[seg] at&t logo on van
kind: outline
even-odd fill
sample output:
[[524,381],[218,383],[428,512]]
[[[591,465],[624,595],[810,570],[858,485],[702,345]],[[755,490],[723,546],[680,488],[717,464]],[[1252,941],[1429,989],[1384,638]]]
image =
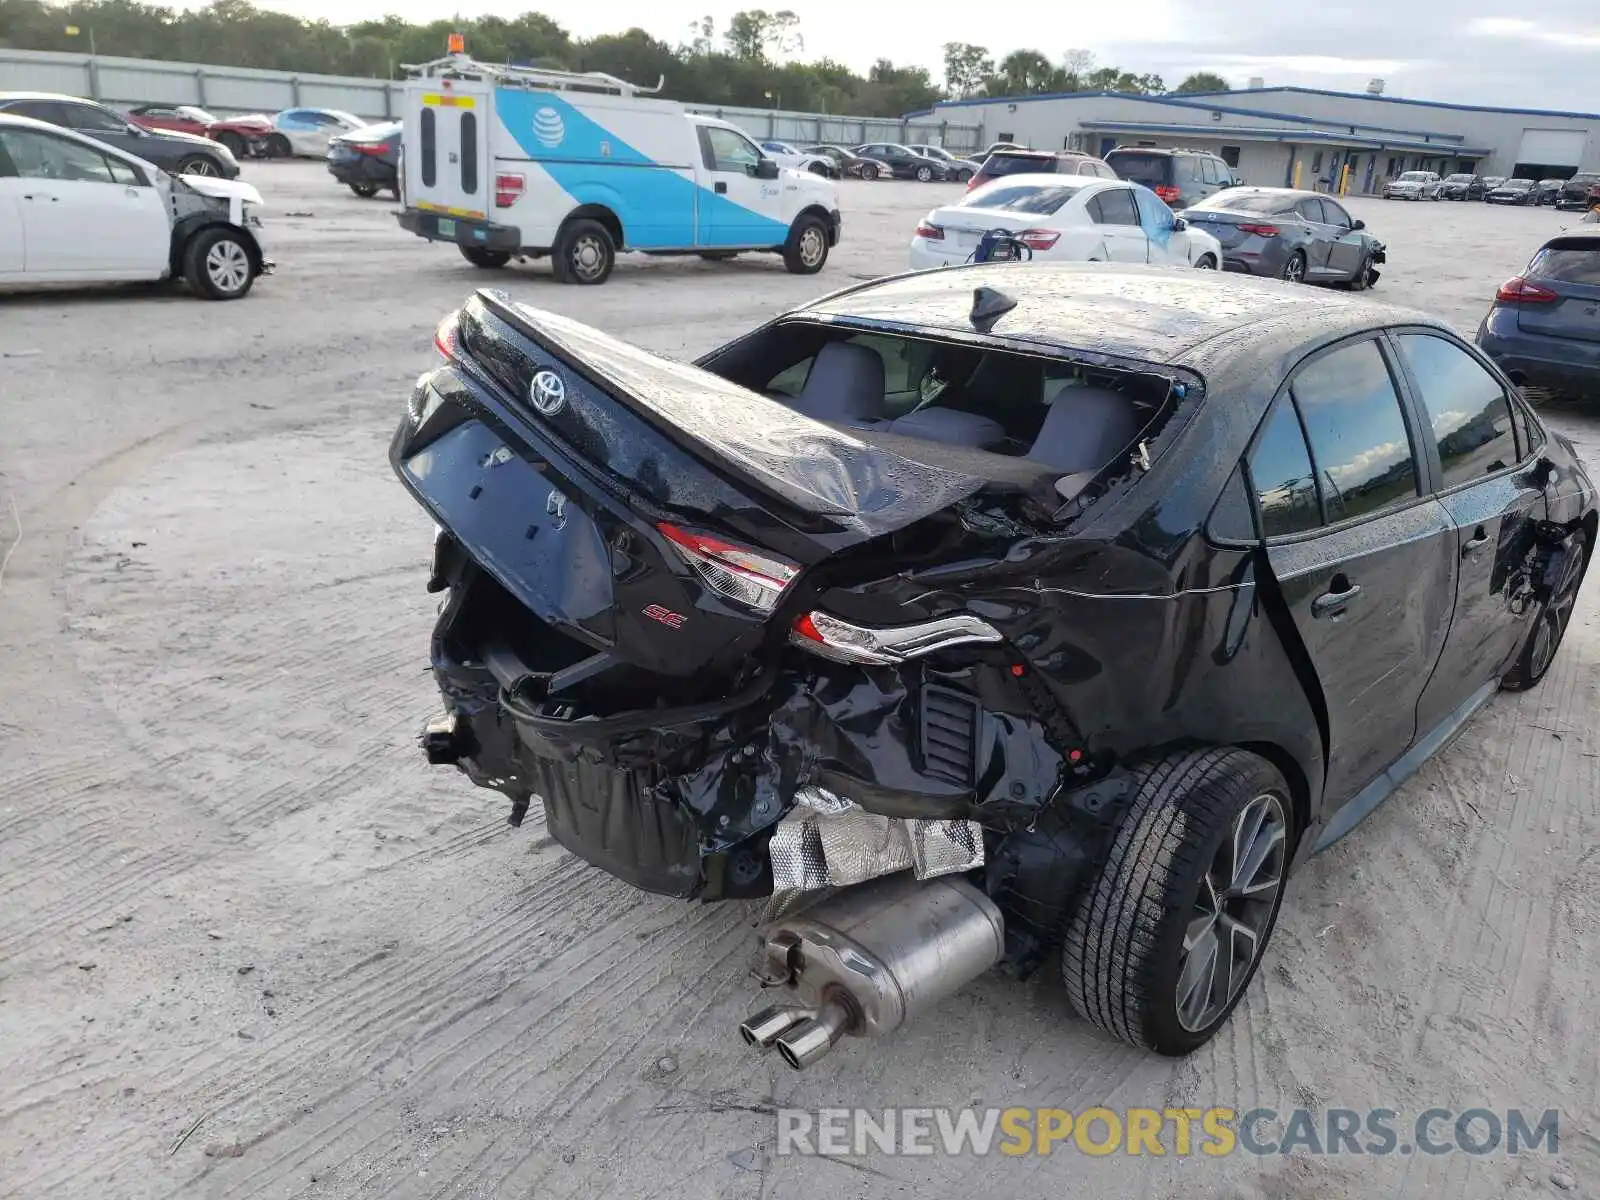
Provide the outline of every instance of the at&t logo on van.
[[563,141],[565,134],[564,123],[560,114],[556,109],[547,106],[536,110],[533,121],[533,132],[538,141],[547,148],[555,148]]

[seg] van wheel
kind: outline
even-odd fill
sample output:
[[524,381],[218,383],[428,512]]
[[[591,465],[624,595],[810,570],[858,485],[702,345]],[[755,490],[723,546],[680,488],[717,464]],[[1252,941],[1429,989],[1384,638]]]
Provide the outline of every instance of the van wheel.
[[829,250],[827,230],[822,220],[814,215],[806,215],[797,220],[792,228],[783,250],[784,263],[790,273],[805,275],[814,274],[821,270],[827,259]]
[[1101,868],[1078,906],[1063,947],[1063,973],[1070,1002],[1078,1012],[1115,1038],[1166,1055],[1179,1057],[1200,1047],[1216,1033],[1245,994],[1275,926],[1294,843],[1290,792],[1279,770],[1261,757],[1235,747],[1218,747],[1164,758],[1146,766]]
[[614,267],[615,245],[611,235],[604,225],[592,219],[579,219],[567,222],[558,233],[552,253],[552,265],[557,281],[568,284],[597,285],[607,281]]
[[231,300],[241,298],[250,291],[255,275],[251,251],[242,234],[228,226],[211,226],[201,230],[190,241],[184,250],[184,276],[191,289],[200,297],[213,300]]
[[508,252],[492,250],[486,248],[464,245],[459,247],[462,256],[474,266],[485,269],[497,269],[505,267],[513,256]]

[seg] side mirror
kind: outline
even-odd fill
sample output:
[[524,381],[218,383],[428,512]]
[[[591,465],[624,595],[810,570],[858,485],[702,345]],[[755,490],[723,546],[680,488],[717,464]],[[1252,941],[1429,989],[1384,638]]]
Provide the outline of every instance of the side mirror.
[[1355,219],[1351,227],[1355,230],[1361,230],[1365,229],[1365,222],[1361,219]]
[[1182,217],[1178,216],[1174,216],[1172,225],[1172,229],[1176,232],[1185,231],[1188,227],[1188,222]]
[[780,173],[778,165],[774,160],[763,157],[755,164],[752,174],[759,179],[777,179]]

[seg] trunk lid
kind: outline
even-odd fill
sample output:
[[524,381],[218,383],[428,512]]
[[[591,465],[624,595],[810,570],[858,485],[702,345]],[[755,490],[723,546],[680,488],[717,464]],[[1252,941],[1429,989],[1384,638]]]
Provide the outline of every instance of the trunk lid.
[[1539,251],[1524,275],[1528,281],[1555,294],[1559,299],[1543,302],[1520,302],[1517,306],[1518,327],[1524,332],[1593,342],[1600,341],[1600,237],[1556,238]]
[[1260,214],[1190,208],[1183,215],[1188,224],[1215,236],[1224,249],[1237,247],[1255,234],[1240,228],[1245,224],[1254,225],[1282,226],[1284,222],[1293,218],[1265,216]]
[[1015,233],[1039,226],[1043,219],[1040,215],[992,208],[950,206],[933,210],[928,220],[944,229],[948,246],[969,253],[976,248],[986,232],[996,229],[1003,229]]

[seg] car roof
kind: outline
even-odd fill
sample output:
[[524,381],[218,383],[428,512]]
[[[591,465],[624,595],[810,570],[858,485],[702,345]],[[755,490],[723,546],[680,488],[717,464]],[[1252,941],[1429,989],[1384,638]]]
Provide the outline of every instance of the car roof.
[[979,190],[967,193],[968,198],[990,187],[1031,185],[1043,188],[1068,186],[1077,191],[1095,184],[1111,187],[1131,188],[1129,182],[1118,179],[1108,179],[1099,176],[1040,172],[1020,172],[1001,176],[988,181]]
[[[32,129],[58,137],[63,137],[95,150],[101,154],[157,171],[162,170],[147,160],[71,129],[51,123],[11,113],[0,111],[0,126],[24,129]],[[0,100],[4,100],[6,96],[0,96]]]
[[1299,347],[1313,348],[1342,335],[1383,326],[1409,324],[1445,328],[1433,317],[1348,293],[1300,287],[1243,275],[1119,264],[1045,262],[962,266],[895,276],[827,296],[800,310],[803,315],[973,337],[970,313],[976,287],[996,288],[1018,302],[989,328],[987,336],[1176,366],[1193,365],[1196,349],[1209,342],[1205,360],[1227,359],[1230,351],[1290,355]]

